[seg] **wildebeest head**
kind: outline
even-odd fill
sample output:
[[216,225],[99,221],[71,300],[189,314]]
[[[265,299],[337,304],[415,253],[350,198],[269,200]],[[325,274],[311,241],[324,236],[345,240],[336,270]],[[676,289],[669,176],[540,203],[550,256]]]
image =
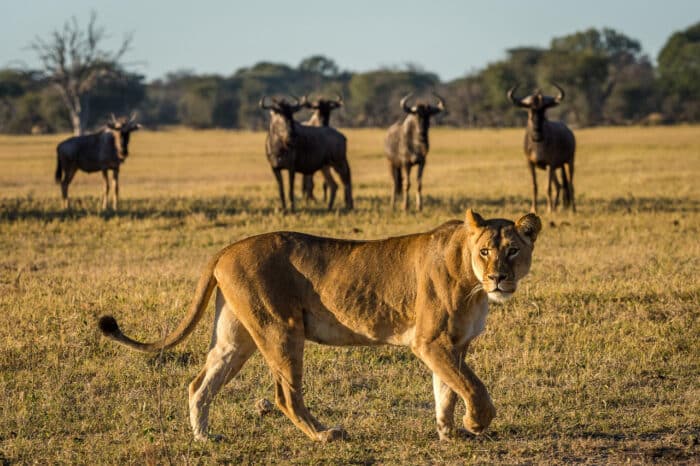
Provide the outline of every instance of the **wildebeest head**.
[[266,104],[267,96],[264,95],[260,100],[259,104],[262,109],[270,110],[272,113],[280,115],[287,121],[292,122],[294,114],[303,108],[303,103],[297,98],[293,96],[295,103],[288,102],[286,99],[278,99],[274,97],[270,98],[272,105]]
[[305,108],[316,110],[320,117],[323,126],[328,126],[329,124],[331,112],[336,109],[343,106],[344,102],[342,96],[338,95],[335,100],[320,98],[314,101],[310,101],[307,96],[303,96],[301,102]]
[[295,156],[288,149],[294,145],[294,141],[296,137],[296,131],[294,123],[294,114],[303,108],[303,104],[298,98],[294,97],[295,103],[289,102],[285,99],[270,98],[271,104],[266,104],[267,96],[263,95],[259,103],[260,108],[271,111],[271,122],[268,137],[268,143],[276,149],[267,151],[267,156],[270,163],[273,168],[289,168],[289,165],[294,163],[289,156]]
[[445,110],[445,104],[444,99],[434,92],[433,94],[437,99],[437,105],[435,106],[429,104],[421,101],[416,102],[413,106],[409,106],[408,102],[412,95],[412,93],[410,93],[400,100],[400,105],[404,112],[417,116],[421,130],[421,134],[426,136],[430,125],[430,118],[435,115]]
[[[409,100],[413,94],[410,93],[400,100],[400,105],[404,112],[415,117],[418,125],[418,132],[414,136],[413,145],[416,150],[418,145],[422,146],[422,150],[413,151],[416,158],[418,153],[423,153],[423,157],[427,153],[429,145],[428,138],[428,132],[430,125],[430,121],[431,117],[445,110],[445,104],[444,99],[434,92],[433,94],[437,99],[437,105],[434,106],[422,101],[415,102],[413,106],[409,106]],[[414,163],[419,160],[413,160]]]
[[561,87],[555,83],[551,84],[558,89],[557,97],[545,96],[540,89],[536,89],[532,94],[522,98],[517,98],[515,95],[518,85],[511,88],[507,93],[508,97],[514,105],[528,110],[528,118],[533,130],[532,139],[537,142],[542,140],[542,128],[543,124],[546,119],[545,113],[548,108],[555,107],[564,99],[565,93]]
[[115,118],[114,114],[111,114],[111,118],[107,125],[107,126],[113,134],[115,142],[118,158],[125,159],[128,155],[128,148],[130,133],[141,128],[141,125],[135,122],[136,114],[134,111],[129,118],[125,117]]

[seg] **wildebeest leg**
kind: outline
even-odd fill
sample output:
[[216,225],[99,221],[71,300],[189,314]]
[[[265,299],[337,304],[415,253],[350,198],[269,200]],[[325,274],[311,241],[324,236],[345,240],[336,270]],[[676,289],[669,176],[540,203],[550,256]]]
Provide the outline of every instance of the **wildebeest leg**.
[[536,171],[536,165],[528,161],[529,168],[531,173],[533,190],[533,196],[532,200],[531,209],[530,209],[532,213],[537,213],[537,199],[538,191],[537,186]]
[[225,301],[221,293],[217,288],[216,303],[216,314],[211,346],[204,367],[189,386],[189,397],[190,421],[196,440],[208,440],[208,422],[209,406],[213,399],[223,386],[237,374],[245,363],[255,351],[256,347],[249,333],[235,316]]
[[314,187],[313,175],[304,175],[303,178],[302,187],[303,197],[306,202],[311,201],[316,201],[315,197],[313,193]]
[[68,195],[68,188],[74,176],[77,171],[77,167],[69,165],[64,167],[64,174],[63,178],[61,182],[62,198],[62,205],[64,209],[68,209],[70,206]]
[[401,176],[401,168],[395,167],[391,161],[389,161],[389,167],[390,173],[392,177],[393,187],[391,197],[391,202],[392,208],[394,210],[397,199],[401,192],[402,187]]
[[328,208],[329,212],[332,209],[338,188],[337,184],[333,178],[329,166],[325,166],[321,169],[324,180],[324,200],[325,196],[326,187],[330,189],[330,196],[328,204]]
[[288,169],[288,182],[289,180],[288,192],[290,207],[291,212],[294,214],[295,210],[294,187],[295,173],[294,169]]
[[342,184],[343,182],[345,205],[346,209],[352,210],[354,206],[352,191],[351,172],[347,160],[342,160],[338,162],[333,164],[334,169],[341,179]]
[[[458,397],[456,392],[451,389],[448,385],[444,383],[436,373],[433,373],[433,388],[435,401],[435,405],[438,435],[440,440],[446,440],[451,439],[454,435],[454,411]],[[466,347],[456,355],[459,361],[463,361],[466,350]]]
[[278,185],[279,194],[282,206],[283,211],[286,210],[286,206],[284,190],[283,183],[282,175],[280,170],[273,170],[274,175]]
[[107,208],[108,201],[109,187],[109,181],[108,170],[104,169],[106,170],[102,170],[102,174],[104,183],[103,195],[102,200],[102,210],[106,210]]
[[552,213],[554,205],[552,197],[552,186],[556,184],[557,185],[559,184],[556,178],[556,173],[554,168],[550,164],[547,168],[548,176],[547,199],[547,209],[548,213]]
[[559,181],[559,178],[556,171],[554,171],[553,176],[554,183],[555,189],[554,210],[557,210],[558,208],[561,191],[562,186]]
[[113,169],[112,173],[113,179],[113,198],[112,209],[116,212],[118,208],[119,194],[119,169]]
[[569,187],[569,183],[565,168],[562,165],[561,170],[562,181],[563,195],[563,207],[565,208],[569,207],[570,203]]
[[417,205],[417,210],[420,211],[422,210],[422,179],[425,162],[418,164],[417,171],[416,201]]
[[409,201],[408,196],[409,198],[410,181],[410,177],[411,165],[407,164],[403,164],[401,168],[402,172],[401,173],[403,178],[402,182],[403,182],[402,190],[403,188],[403,210],[406,211],[408,210]]
[[572,210],[575,214],[576,210],[575,204],[574,185],[573,179],[574,175],[574,163],[572,159],[570,162],[564,164],[564,171],[568,179],[568,193]]

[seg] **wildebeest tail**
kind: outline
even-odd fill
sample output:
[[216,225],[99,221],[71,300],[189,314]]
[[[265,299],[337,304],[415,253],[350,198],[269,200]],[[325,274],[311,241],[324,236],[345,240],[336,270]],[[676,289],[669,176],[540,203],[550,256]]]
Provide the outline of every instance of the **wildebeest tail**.
[[55,181],[56,183],[60,183],[62,178],[62,169],[61,165],[60,156],[59,157],[57,153],[57,165],[55,173]]

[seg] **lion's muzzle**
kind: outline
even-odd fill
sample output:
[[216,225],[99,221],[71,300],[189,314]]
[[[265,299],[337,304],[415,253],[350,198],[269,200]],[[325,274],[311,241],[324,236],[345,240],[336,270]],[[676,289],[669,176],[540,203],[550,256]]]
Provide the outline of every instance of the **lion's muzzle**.
[[483,282],[483,287],[487,292],[489,299],[493,302],[501,303],[511,298],[517,287],[517,281],[510,279],[504,274],[488,274]]

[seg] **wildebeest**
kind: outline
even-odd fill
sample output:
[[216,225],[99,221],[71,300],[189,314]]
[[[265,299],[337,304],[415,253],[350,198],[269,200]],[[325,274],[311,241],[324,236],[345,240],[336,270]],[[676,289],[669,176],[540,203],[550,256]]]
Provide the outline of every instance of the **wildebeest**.
[[[343,97],[338,94],[336,100],[320,98],[314,101],[310,101],[306,95],[301,98],[304,107],[315,111],[312,115],[304,124],[308,126],[324,126],[328,128],[332,111],[343,106]],[[303,180],[302,192],[306,200],[315,200],[313,193],[314,188],[313,175],[304,175]],[[323,188],[323,197],[324,203],[327,199],[327,186],[324,181]]]
[[[548,170],[547,208],[549,213],[558,206],[561,187],[555,169],[561,168],[562,184],[564,188],[564,207],[571,206],[572,211],[575,212],[574,188],[573,183],[574,170],[575,138],[573,132],[562,122],[549,121],[546,117],[545,113],[547,109],[558,105],[563,99],[565,94],[562,88],[556,84],[552,83],[559,91],[557,97],[545,96],[538,88],[533,94],[520,99],[514,95],[517,85],[508,91],[507,95],[514,105],[528,109],[528,120],[524,143],[524,150],[532,176],[533,192],[531,211],[536,214],[537,208],[537,194],[536,167]],[[556,190],[556,198],[552,201],[552,187],[554,183]]]
[[116,211],[118,204],[119,189],[118,182],[120,165],[125,161],[129,154],[128,147],[131,132],[140,129],[141,125],[135,122],[136,115],[132,113],[130,118],[123,117],[118,119],[111,115],[111,119],[103,129],[93,134],[71,137],[60,143],[57,147],[57,166],[55,174],[55,181],[61,185],[63,208],[69,208],[68,189],[69,185],[78,169],[90,173],[98,171],[102,171],[104,182],[104,190],[102,208],[106,209],[108,204],[109,186],[108,170],[112,170],[113,186],[114,184],[112,207]]
[[305,108],[314,110],[314,112],[309,120],[303,123],[309,126],[329,126],[330,119],[332,111],[343,106],[344,102],[342,96],[337,95],[337,99],[333,100],[320,98],[314,101],[310,101],[305,95],[302,99],[302,102]]
[[418,102],[413,107],[408,107],[408,101],[412,94],[406,95],[400,102],[400,106],[407,115],[403,121],[395,123],[389,128],[385,143],[385,151],[388,158],[390,172],[392,176],[394,185],[392,193],[392,207],[395,206],[397,196],[403,191],[403,209],[408,210],[408,194],[410,186],[410,172],[413,165],[418,165],[417,176],[416,204],[418,210],[422,210],[422,177],[429,148],[428,134],[431,117],[445,110],[445,103],[443,98],[434,93],[438,101],[437,107],[423,102]]
[[345,205],[348,210],[353,208],[351,181],[351,175],[346,153],[347,142],[345,136],[331,127],[319,127],[305,126],[294,120],[293,115],[304,106],[298,99],[293,103],[272,98],[272,105],[266,105],[264,95],[259,104],[261,108],[270,110],[270,122],[266,142],[266,154],[278,184],[282,208],[286,210],[286,205],[281,170],[287,170],[289,177],[289,198],[291,211],[294,212],[294,179],[296,171],[308,176],[321,170],[330,191],[328,210],[332,209],[337,189],[337,185],[330,172],[331,167],[338,173],[344,186]]

